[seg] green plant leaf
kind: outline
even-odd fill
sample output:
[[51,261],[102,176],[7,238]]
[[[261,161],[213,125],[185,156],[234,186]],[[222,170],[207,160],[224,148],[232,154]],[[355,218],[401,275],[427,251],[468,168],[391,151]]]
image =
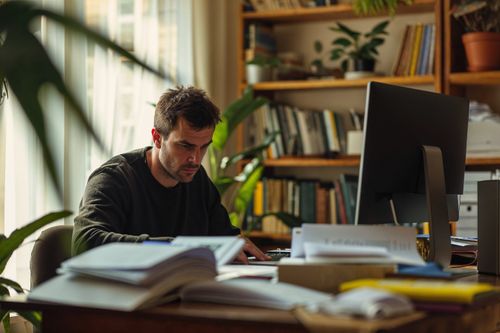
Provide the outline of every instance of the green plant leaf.
[[10,331],[10,314],[9,316],[10,311],[6,310],[0,310],[0,316],[3,326],[3,327],[5,333],[9,333]]
[[6,278],[0,277],[0,285],[3,286],[7,286],[13,289],[18,293],[24,293],[24,291],[22,287],[16,282],[12,280]]
[[235,201],[235,210],[241,218],[245,213],[250,202],[253,196],[257,183],[260,179],[263,173],[264,167],[259,162],[256,166],[248,176],[239,189]]
[[341,66],[342,70],[344,73],[347,72],[348,68],[348,59],[344,59],[341,63]]
[[221,196],[226,192],[229,187],[235,183],[236,183],[236,180],[233,178],[225,176],[221,177],[218,177],[213,180],[214,184],[216,187],[218,191]]
[[232,225],[238,228],[240,228],[240,224],[241,225],[239,216],[237,212],[230,212],[229,215],[230,221]]
[[212,137],[212,143],[211,145],[213,148],[221,151],[224,147],[229,135],[228,122],[224,115],[223,117],[222,115],[222,121],[217,124],[213,134]]
[[331,52],[330,59],[333,60],[337,60],[341,58],[344,54],[345,53],[344,49],[336,48],[338,49],[333,49]]
[[12,91],[19,101],[39,140],[50,177],[61,199],[62,193],[56,172],[55,163],[48,142],[44,112],[38,100],[38,94],[42,86],[46,84],[53,85],[61,94],[72,108],[68,108],[75,114],[77,120],[102,148],[104,147],[89,122],[82,108],[73,95],[66,87],[61,75],[50,59],[43,46],[30,30],[31,21],[36,17],[44,16],[61,24],[67,28],[83,33],[88,37],[158,75],[165,77],[160,71],[155,70],[139,60],[133,55],[101,35],[87,28],[77,21],[54,12],[36,7],[31,3],[20,1],[10,1],[0,6],[0,33],[6,36],[0,45],[0,73],[7,80]]
[[299,227],[303,224],[301,218],[291,214],[284,212],[268,212],[258,217],[257,218],[257,222],[261,222],[264,217],[269,216],[275,216],[278,218],[285,224],[290,228]]
[[336,39],[331,43],[334,45],[340,45],[344,47],[347,47],[352,45],[353,44],[352,41],[346,38],[341,37]]
[[387,20],[378,24],[373,28],[371,32],[367,34],[367,37],[370,37],[375,36],[379,34],[387,34],[387,32],[385,30],[388,25],[390,21],[388,20]]
[[227,117],[228,127],[228,137],[230,137],[232,133],[236,128],[242,121],[256,110],[268,102],[267,98],[262,97],[258,97],[253,99],[250,103],[236,113],[234,113],[232,117]]
[[314,49],[316,53],[321,53],[323,50],[323,45],[321,41],[317,40],[314,43]]
[[276,138],[279,133],[274,131],[273,133],[266,135],[265,139],[263,140],[262,144],[252,147],[251,147],[244,151],[233,155],[233,156],[222,159],[221,162],[220,169],[224,170],[228,167],[244,159],[248,158],[252,158],[266,150],[269,146]]
[[358,40],[361,33],[353,30],[348,27],[345,25],[339,22],[337,22],[338,30],[335,30],[341,32],[342,32],[348,35],[355,41],[357,41]]
[[13,252],[19,247],[26,238],[39,229],[48,224],[59,219],[66,217],[73,213],[69,211],[61,211],[47,214],[36,220],[20,228],[14,230],[9,237],[0,240],[0,275],[4,270],[6,265]]
[[34,311],[17,311],[19,315],[20,315],[31,323],[38,329],[42,328],[41,327],[42,315],[40,312]]

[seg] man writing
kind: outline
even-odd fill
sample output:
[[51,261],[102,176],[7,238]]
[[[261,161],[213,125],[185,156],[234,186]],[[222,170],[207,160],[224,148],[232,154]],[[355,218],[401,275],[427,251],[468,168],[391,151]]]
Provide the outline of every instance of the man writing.
[[[110,242],[141,242],[147,240],[162,240],[181,235],[209,236],[214,235],[237,235],[241,231],[231,225],[226,209],[222,206],[219,194],[203,168],[201,162],[211,142],[215,127],[220,120],[220,111],[201,90],[191,87],[180,87],[168,91],[162,95],[156,107],[152,132],[153,146],[139,149],[113,157],[92,173],[89,179],[81,202],[79,215],[75,219],[75,225],[73,237],[73,253],[77,254],[96,246]],[[247,262],[246,252],[261,260],[270,259],[250,241],[245,238],[245,245],[237,260]]]

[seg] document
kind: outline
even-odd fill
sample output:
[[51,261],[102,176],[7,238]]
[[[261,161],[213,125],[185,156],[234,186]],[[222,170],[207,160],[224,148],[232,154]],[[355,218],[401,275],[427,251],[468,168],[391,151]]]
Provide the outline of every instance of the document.
[[301,256],[310,259],[343,257],[342,262],[353,262],[358,263],[363,262],[363,257],[367,258],[365,263],[399,263],[413,265],[425,265],[424,261],[419,254],[416,247],[416,230],[413,228],[398,226],[372,225],[329,225],[303,224],[301,229],[301,242],[292,242],[293,246],[292,251],[296,256]]

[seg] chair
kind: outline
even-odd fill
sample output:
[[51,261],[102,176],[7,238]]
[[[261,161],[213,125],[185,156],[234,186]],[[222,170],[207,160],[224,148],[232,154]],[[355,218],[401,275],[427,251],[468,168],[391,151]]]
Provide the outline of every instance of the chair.
[[73,225],[59,225],[44,230],[36,241],[32,250],[30,263],[31,277],[31,286],[32,288],[55,276],[57,269],[63,261],[71,257],[71,246],[73,229]]

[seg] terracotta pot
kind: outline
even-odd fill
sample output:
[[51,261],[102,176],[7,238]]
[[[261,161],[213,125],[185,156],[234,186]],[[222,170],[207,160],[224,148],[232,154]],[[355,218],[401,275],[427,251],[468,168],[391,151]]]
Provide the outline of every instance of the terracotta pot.
[[500,33],[492,32],[474,32],[472,33],[467,33],[462,36],[462,40],[465,48],[468,64],[468,71],[483,71],[496,70],[500,69]]

